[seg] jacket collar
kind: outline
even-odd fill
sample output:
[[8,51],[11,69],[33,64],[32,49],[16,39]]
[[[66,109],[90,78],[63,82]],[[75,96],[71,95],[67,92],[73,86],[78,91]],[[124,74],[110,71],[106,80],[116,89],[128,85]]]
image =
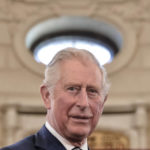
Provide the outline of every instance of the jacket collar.
[[36,147],[40,147],[46,150],[55,150],[53,149],[58,150],[66,150],[62,144],[46,129],[45,124],[35,135],[35,145]]

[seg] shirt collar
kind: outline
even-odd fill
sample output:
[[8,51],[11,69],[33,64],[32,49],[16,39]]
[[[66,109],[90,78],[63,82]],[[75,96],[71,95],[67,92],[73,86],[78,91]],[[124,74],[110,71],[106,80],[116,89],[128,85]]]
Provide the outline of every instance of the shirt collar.
[[[49,132],[55,136],[63,145],[66,149],[67,150],[72,150],[74,147],[75,146],[71,145],[69,141],[68,141],[64,138],[57,132],[56,131],[50,124],[46,121],[45,125]],[[83,150],[88,150],[87,139],[86,141],[80,148]]]

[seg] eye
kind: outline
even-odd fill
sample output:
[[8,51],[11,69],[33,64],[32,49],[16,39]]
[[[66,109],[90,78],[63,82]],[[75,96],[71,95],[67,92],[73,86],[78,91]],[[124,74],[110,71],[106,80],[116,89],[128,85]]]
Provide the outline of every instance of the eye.
[[74,87],[69,87],[68,90],[73,91],[77,89]]
[[98,92],[94,89],[89,89],[88,91],[92,93],[96,93]]
[[93,88],[89,88],[88,90],[87,88],[87,92],[89,96],[94,96],[92,97],[98,96],[99,93],[98,90],[97,90]]
[[71,86],[67,88],[68,91],[72,93],[75,93],[79,92],[80,88],[81,87],[75,86]]

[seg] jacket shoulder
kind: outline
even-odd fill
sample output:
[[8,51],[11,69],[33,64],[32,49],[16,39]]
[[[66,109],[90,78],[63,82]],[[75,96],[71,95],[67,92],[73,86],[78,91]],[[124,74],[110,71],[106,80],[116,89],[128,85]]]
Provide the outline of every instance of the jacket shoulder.
[[5,147],[1,149],[0,150],[36,150],[35,147],[34,142],[35,144],[35,137],[36,136],[32,135],[30,136],[29,136],[22,140],[12,145]]

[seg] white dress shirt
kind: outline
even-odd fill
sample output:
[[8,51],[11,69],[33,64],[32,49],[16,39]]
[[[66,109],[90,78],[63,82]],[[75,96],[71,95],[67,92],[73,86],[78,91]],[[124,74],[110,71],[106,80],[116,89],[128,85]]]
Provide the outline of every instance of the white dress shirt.
[[[64,138],[57,132],[56,131],[50,124],[46,121],[45,125],[49,132],[59,140],[66,149],[67,150],[71,150],[76,146],[74,146],[68,141]],[[88,150],[87,141],[86,139],[86,141],[80,148],[83,150]]]

